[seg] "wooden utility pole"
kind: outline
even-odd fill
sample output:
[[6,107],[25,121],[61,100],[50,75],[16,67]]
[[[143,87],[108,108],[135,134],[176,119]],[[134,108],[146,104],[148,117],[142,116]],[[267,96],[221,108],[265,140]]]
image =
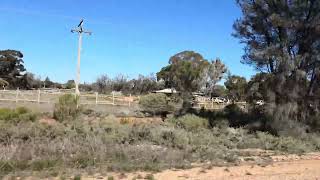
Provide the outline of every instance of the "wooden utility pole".
[[78,54],[77,65],[77,69],[75,85],[75,93],[76,95],[80,95],[79,87],[80,79],[80,69],[81,57],[82,41],[82,35],[83,33],[91,35],[92,33],[93,32],[83,30],[83,27],[82,27],[84,20],[82,19],[76,29],[72,29],[71,32],[73,33],[77,33],[79,34],[78,47]]

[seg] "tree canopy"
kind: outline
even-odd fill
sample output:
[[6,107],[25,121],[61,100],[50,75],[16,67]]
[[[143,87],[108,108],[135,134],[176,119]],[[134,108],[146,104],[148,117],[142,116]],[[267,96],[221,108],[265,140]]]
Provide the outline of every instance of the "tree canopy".
[[10,86],[15,87],[18,85],[23,77],[23,76],[26,71],[26,70],[23,64],[23,55],[20,51],[12,50],[0,50],[0,77],[10,85]]
[[228,97],[234,101],[238,101],[245,100],[245,92],[247,84],[247,82],[245,78],[240,76],[233,75],[229,75],[226,82],[224,83],[226,88],[227,88],[228,92]]
[[245,51],[242,62],[252,65],[258,70],[275,74],[290,78],[300,77],[310,81],[307,92],[310,94],[315,93],[314,89],[317,85],[317,79],[319,79],[320,73],[319,69],[320,65],[319,61],[320,49],[320,24],[319,20],[320,14],[320,1],[314,0],[261,0],[257,1],[247,0],[237,0],[238,5],[242,8],[243,17],[237,20],[234,25],[235,31],[234,36],[238,38],[246,44]]
[[204,59],[202,55],[196,52],[192,51],[183,51],[171,57],[169,61],[169,65],[161,69],[161,71],[157,73],[158,80],[164,80],[166,87],[170,88],[174,88],[179,91],[189,93],[202,90],[211,92],[215,84],[221,79],[223,74],[226,72],[226,68],[224,64],[218,59],[214,61],[209,62],[208,60]]
[[268,109],[268,113],[276,123],[276,128],[283,127],[278,123],[298,122],[302,122],[315,127],[315,124],[320,124],[319,118],[320,112],[320,88],[320,0],[237,0],[237,4],[240,6],[243,16],[234,23],[235,37],[239,38],[241,42],[245,44],[245,54],[243,55],[242,62],[253,66],[262,73],[257,75],[249,82],[250,96],[254,98],[260,97],[267,101]]

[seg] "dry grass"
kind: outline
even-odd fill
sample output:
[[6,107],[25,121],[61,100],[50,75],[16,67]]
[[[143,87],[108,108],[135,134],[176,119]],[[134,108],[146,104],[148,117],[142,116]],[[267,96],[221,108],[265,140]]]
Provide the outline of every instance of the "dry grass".
[[[277,137],[261,132],[250,134],[245,130],[223,127],[210,128],[204,123],[199,123],[199,118],[202,122],[206,119],[190,116],[171,120],[165,123],[151,123],[147,122],[133,123],[131,118],[120,120],[112,116],[103,116],[90,112],[79,116],[77,120],[70,120],[66,122],[45,123],[41,121],[23,121],[16,123],[9,121],[0,121],[0,171],[1,175],[35,171],[55,175],[62,170],[67,169],[88,170],[93,169],[97,170],[102,169],[110,171],[134,171],[138,170],[155,171],[171,168],[190,168],[193,164],[206,163],[212,164],[235,163],[239,161],[241,156],[239,149],[256,148],[273,150],[294,153],[300,153],[319,150],[320,144],[316,137],[301,140],[288,137]],[[187,125],[181,126],[182,119],[187,119]]]

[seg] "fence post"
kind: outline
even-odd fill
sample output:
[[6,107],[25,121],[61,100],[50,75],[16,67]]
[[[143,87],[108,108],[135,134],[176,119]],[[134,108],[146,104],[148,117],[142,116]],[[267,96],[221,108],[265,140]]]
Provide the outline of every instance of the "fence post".
[[132,97],[130,93],[129,98],[130,96],[129,101],[129,106],[130,108],[131,104]]
[[113,106],[115,105],[115,101],[114,92],[112,92],[112,98],[113,104],[112,102]]
[[19,89],[20,88],[17,88],[16,93],[16,104],[18,101]]
[[98,103],[98,92],[95,93],[96,97],[96,106]]
[[39,105],[40,101],[40,98],[41,94],[40,96],[41,92],[39,88],[38,90],[38,96],[37,101]]

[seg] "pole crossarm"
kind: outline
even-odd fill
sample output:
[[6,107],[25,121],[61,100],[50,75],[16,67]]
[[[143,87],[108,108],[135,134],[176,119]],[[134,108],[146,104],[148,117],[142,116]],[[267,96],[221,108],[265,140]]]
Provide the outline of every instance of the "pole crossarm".
[[74,33],[83,33],[87,34],[92,35],[92,32],[90,31],[85,31],[78,29],[72,29],[71,32]]

